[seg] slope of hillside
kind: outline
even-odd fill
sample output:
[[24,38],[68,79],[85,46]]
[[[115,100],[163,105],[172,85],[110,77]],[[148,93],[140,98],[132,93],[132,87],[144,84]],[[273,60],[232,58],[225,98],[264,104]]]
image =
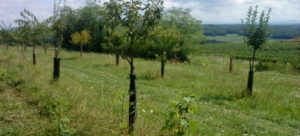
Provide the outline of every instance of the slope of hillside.
[[[196,95],[196,115],[192,117],[197,124],[191,135],[197,136],[202,135],[256,135],[265,136],[270,135],[293,136],[300,135],[300,75],[268,71],[255,73],[254,96],[246,98],[241,97],[241,93],[245,89],[248,69],[248,62],[243,60],[234,60],[234,73],[228,73],[228,65],[229,59],[225,57],[203,56],[193,55],[191,63],[167,64],[166,69],[166,75],[164,79],[159,78],[160,62],[141,59],[136,60],[136,71],[138,78],[137,84],[138,90],[138,115],[136,124],[135,135],[140,136],[146,135],[155,136],[169,133],[161,131],[170,110],[170,102],[179,100],[180,93],[191,93]],[[31,125],[40,130],[37,134],[58,135],[102,135],[106,136],[121,135],[122,127],[121,122],[126,122],[127,118],[128,93],[129,81],[128,76],[129,68],[124,59],[119,67],[114,65],[114,56],[110,55],[91,53],[85,53],[83,58],[79,58],[79,52],[62,51],[61,78],[58,82],[52,81],[52,65],[53,53],[44,54],[42,49],[38,49],[37,59],[39,64],[32,66],[30,49],[25,52],[25,56],[21,56],[21,51],[16,48],[10,48],[7,52],[4,47],[0,47],[0,79],[3,84],[0,93],[1,100],[0,105],[1,109],[0,120],[0,135],[31,135]],[[7,93],[11,93],[9,87],[18,92],[18,96],[13,96],[14,99],[21,103],[22,108],[17,108],[18,112],[7,112],[15,106],[7,103],[2,97]],[[22,116],[22,121],[14,117],[7,122],[7,117]],[[41,119],[30,121],[36,116]],[[30,126],[23,123],[31,121]],[[124,105],[123,110],[124,114],[122,116],[122,105]]]

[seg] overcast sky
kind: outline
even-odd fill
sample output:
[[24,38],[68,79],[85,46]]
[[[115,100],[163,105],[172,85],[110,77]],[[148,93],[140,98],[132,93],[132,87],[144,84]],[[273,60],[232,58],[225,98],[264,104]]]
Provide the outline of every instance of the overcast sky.
[[[192,12],[191,13],[194,17],[201,20],[206,24],[225,24],[240,23],[240,20],[246,16],[247,10],[251,5],[258,5],[260,10],[267,10],[268,8],[272,8],[271,19],[271,23],[300,23],[300,0],[164,0],[164,5],[166,9],[173,7],[189,8]],[[0,0],[0,19],[7,23],[11,23],[17,18],[19,18],[19,12],[24,8],[28,9],[34,13],[39,19],[44,19],[50,16],[53,8],[53,0]],[[77,8],[84,6],[86,0],[68,0],[67,5],[72,7]]]

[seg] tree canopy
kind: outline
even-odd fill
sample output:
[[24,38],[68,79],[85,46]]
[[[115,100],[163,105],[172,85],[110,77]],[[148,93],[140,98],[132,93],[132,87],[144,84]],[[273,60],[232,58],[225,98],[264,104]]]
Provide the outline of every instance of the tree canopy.
[[84,30],[80,32],[81,33],[77,32],[73,33],[71,36],[72,39],[71,42],[72,43],[76,45],[80,45],[81,46],[89,43],[89,42],[92,38],[90,35],[88,30]]

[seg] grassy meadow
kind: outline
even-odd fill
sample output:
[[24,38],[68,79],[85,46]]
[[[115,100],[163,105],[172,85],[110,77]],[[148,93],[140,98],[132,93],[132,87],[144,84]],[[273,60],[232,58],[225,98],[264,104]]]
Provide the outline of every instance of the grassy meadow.
[[[221,55],[208,55],[199,51],[192,53],[190,63],[166,64],[166,78],[160,78],[160,62],[154,60],[136,59],[137,89],[138,113],[134,136],[152,136],[167,135],[169,133],[161,130],[171,108],[170,104],[174,101],[179,101],[182,93],[196,94],[196,113],[190,117],[196,121],[195,129],[190,131],[192,136],[200,136],[204,135],[213,136],[221,135],[232,136],[250,135],[265,136],[300,136],[300,74],[295,72],[265,71],[255,73],[254,84],[254,95],[250,97],[242,97],[242,93],[246,87],[249,63],[245,60],[234,60],[233,73],[228,73],[229,58]],[[1,110],[0,117],[0,136],[23,136],[30,135],[43,136],[70,135],[87,136],[91,135],[112,136],[123,135],[122,123],[128,120],[128,109],[129,67],[126,61],[122,60],[120,66],[115,66],[114,55],[93,53],[87,53],[81,58],[78,52],[63,50],[61,54],[61,78],[56,82],[52,80],[53,52],[49,49],[46,55],[41,47],[37,51],[37,66],[32,65],[31,47],[21,56],[21,50],[15,47],[10,47],[7,51],[5,47],[0,47],[0,106]]]

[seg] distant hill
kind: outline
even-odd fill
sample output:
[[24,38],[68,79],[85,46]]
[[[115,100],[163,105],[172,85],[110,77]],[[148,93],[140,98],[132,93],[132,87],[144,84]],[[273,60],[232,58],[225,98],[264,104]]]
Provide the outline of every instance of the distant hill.
[[[204,24],[204,34],[207,36],[225,36],[228,34],[237,34],[241,36],[244,35],[244,26],[240,24],[223,24],[225,25],[220,24],[216,25],[212,24]],[[270,24],[270,37],[273,39],[292,39],[300,36],[300,24],[286,25],[276,25],[272,24],[271,26]]]
[[[220,36],[207,36],[207,41],[206,39],[205,43],[244,43],[244,36],[243,36],[236,34],[226,34],[228,35]],[[268,38],[268,42],[280,42],[289,41],[286,39],[276,39],[270,38],[269,40]],[[298,39],[294,38],[296,39],[290,39],[289,42],[295,42],[300,40],[300,39],[296,38]]]

